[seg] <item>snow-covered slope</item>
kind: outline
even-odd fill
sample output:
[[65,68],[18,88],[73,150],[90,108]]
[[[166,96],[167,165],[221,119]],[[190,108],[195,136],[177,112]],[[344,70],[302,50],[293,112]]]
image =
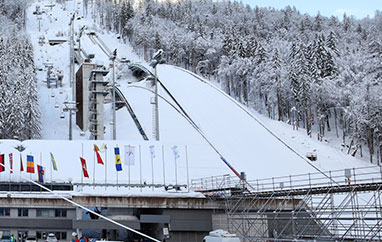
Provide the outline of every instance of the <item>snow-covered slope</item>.
[[[43,126],[43,141],[26,141],[22,144],[27,148],[23,153],[24,167],[27,153],[34,155],[36,161],[47,168],[46,178],[64,181],[71,179],[77,182],[105,182],[105,174],[108,182],[117,182],[114,160],[113,147],[121,147],[122,159],[124,159],[123,146],[132,145],[136,147],[136,161],[134,166],[124,166],[124,170],[118,173],[118,183],[145,183],[187,184],[189,179],[232,173],[202,136],[170,105],[160,98],[159,105],[160,142],[150,141],[144,142],[125,107],[117,111],[117,141],[96,142],[100,146],[105,142],[108,146],[107,155],[102,153],[103,158],[107,161],[106,174],[105,167],[94,163],[93,141],[86,141],[87,136],[80,136],[79,127],[74,127],[73,136],[77,141],[62,141],[68,138],[68,113],[63,120],[60,116],[64,99],[71,100],[72,91],[69,84],[69,44],[65,43],[57,46],[39,45],[38,40],[42,34],[46,39],[53,38],[61,31],[68,39],[68,23],[74,2],[67,2],[65,12],[59,3],[51,10],[46,8],[41,20],[41,32],[38,31],[38,22],[36,16],[31,14],[37,5],[41,6],[49,1],[35,2],[29,7],[27,27],[34,45],[36,65],[41,68],[44,62],[52,62],[55,67],[64,71],[64,82],[62,88],[46,88],[46,70],[38,71],[40,100]],[[294,131],[287,125],[264,118],[252,111],[250,115],[246,109],[210,84],[190,73],[174,66],[160,65],[158,69],[159,78],[175,97],[200,128],[205,136],[238,172],[245,171],[249,179],[313,172],[318,171],[303,157],[307,152],[316,151],[319,159],[313,165],[325,170],[364,166],[368,164],[306,137],[299,131]],[[146,133],[152,141],[152,105],[150,101],[153,95],[150,91],[151,87],[146,82],[130,83],[128,79],[119,79],[118,84],[134,110]],[[89,19],[83,18],[75,21],[75,26],[77,30],[84,25],[94,29],[111,50],[117,48],[119,56],[123,56],[135,62],[141,61],[147,66],[137,55],[133,53],[130,46],[122,43],[112,33],[105,33]],[[87,53],[97,54],[95,60],[108,66],[109,62],[108,57],[84,34],[81,39],[81,44]],[[19,171],[18,154],[14,148],[19,143],[15,141],[1,141],[0,150],[5,153],[15,152],[14,170]],[[111,128],[109,124],[111,117],[111,104],[105,104],[106,139],[111,139]],[[86,159],[90,178],[81,178],[80,155]],[[59,171],[50,170],[50,151],[54,154]],[[18,180],[17,173],[2,175],[1,179]],[[151,163],[149,146],[155,145],[155,157]],[[172,148],[176,144],[178,148],[180,157],[175,160]],[[173,103],[161,87],[158,92],[169,102]],[[260,119],[277,134],[272,134],[258,121]]]

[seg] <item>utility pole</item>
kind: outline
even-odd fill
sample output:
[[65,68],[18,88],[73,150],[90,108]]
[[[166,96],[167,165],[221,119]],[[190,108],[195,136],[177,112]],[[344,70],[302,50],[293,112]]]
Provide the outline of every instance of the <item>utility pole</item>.
[[63,108],[64,113],[65,112],[69,112],[69,140],[72,140],[72,114],[78,111],[76,106],[76,102],[75,101],[71,101],[65,100],[64,102],[65,108]]
[[69,112],[69,140],[72,140],[72,117],[73,111],[77,111],[75,99],[75,90],[74,83],[75,77],[74,79],[75,74],[74,61],[74,22],[75,14],[73,13],[69,24],[70,28],[70,76],[69,78],[70,86],[72,89],[72,101],[67,101],[67,99],[64,103],[65,107],[62,111]]
[[150,64],[154,69],[155,80],[154,85],[154,90],[155,94],[154,99],[154,113],[155,123],[154,121],[155,127],[155,140],[159,141],[160,137],[159,132],[159,115],[158,96],[158,82],[157,69],[157,65],[163,63],[162,57],[163,51],[164,50],[160,49],[152,56],[152,61]]
[[113,77],[112,84],[112,116],[113,124],[112,139],[115,140],[116,140],[116,107],[115,88],[115,61],[117,54],[117,49],[115,49],[113,53],[110,57],[110,59],[112,62],[112,79]]
[[72,74],[71,78],[72,82],[72,100],[75,100],[75,71],[74,54],[74,25],[75,13],[73,13],[72,22],[72,26],[71,24],[72,30],[71,40],[72,46],[72,55],[71,60],[72,70]]
[[39,22],[39,32],[41,32],[41,20],[42,18],[40,14],[37,18]]
[[155,72],[155,100],[155,130],[156,138],[155,136],[156,141],[159,141],[160,138],[159,133],[159,114],[158,97],[158,83],[157,70],[157,66],[156,64],[154,68]]

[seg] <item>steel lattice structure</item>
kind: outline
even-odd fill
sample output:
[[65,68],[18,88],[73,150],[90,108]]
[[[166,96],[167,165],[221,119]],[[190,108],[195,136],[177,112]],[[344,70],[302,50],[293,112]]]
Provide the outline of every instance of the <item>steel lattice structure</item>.
[[308,174],[250,181],[239,180],[227,175],[193,180],[192,187],[195,191],[200,191],[217,202],[222,202],[227,215],[230,232],[235,233],[241,237],[243,241],[382,241],[382,204],[381,200],[382,186],[382,169],[378,167],[361,168],[332,171],[326,173]]

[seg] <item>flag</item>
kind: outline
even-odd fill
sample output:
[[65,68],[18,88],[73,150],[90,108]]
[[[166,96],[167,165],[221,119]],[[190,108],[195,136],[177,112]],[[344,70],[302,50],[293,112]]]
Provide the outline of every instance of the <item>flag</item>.
[[97,145],[94,145],[94,150],[96,153],[97,158],[97,162],[98,164],[102,164],[103,166],[104,162],[102,160],[102,159],[99,153],[100,150]]
[[83,173],[84,177],[90,178],[89,177],[87,170],[86,164],[86,160],[81,157],[80,156],[81,166],[82,164]]
[[38,173],[38,178],[40,183],[44,183],[44,170],[43,166],[37,165]]
[[152,145],[150,146],[149,147],[152,160],[154,157],[155,159],[155,147],[156,146]]
[[120,149],[117,147],[115,147],[114,150],[115,154],[115,158],[116,170],[118,171],[122,171],[122,166],[120,156]]
[[13,155],[11,152],[9,155],[10,169],[10,173],[13,173]]
[[128,165],[134,165],[135,163],[135,148],[136,147],[128,145],[130,146],[124,146],[125,152],[125,164]]
[[56,171],[58,170],[57,167],[55,160],[55,159],[52,153],[50,151],[50,155],[53,169]]
[[0,167],[0,172],[4,172],[5,170],[5,166],[4,168],[5,162],[5,156],[6,155],[2,154],[0,156],[0,164],[1,162]]
[[24,171],[22,159],[22,156],[20,152],[20,172],[23,171]]
[[178,148],[177,150],[178,147],[177,146],[173,146],[172,148],[174,155],[175,159],[179,158],[180,156],[178,152]]
[[27,155],[27,173],[34,173],[34,157],[31,155]]

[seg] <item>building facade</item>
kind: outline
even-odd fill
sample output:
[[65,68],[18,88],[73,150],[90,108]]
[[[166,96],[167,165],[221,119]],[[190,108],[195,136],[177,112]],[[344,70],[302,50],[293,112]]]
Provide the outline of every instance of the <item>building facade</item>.
[[[160,240],[191,242],[202,241],[203,237],[211,230],[224,228],[227,224],[226,215],[214,202],[205,198],[181,197],[144,197],[123,195],[119,196],[111,195],[84,195],[66,192],[65,196],[91,210],[103,215],[129,227],[142,232]],[[0,233],[2,240],[8,240],[10,235],[14,235],[18,242],[33,235],[39,241],[45,241],[46,236],[50,233],[54,233],[59,241],[72,241],[72,232],[77,232],[79,236],[116,241],[134,241],[140,239],[140,236],[76,207],[56,196],[43,192],[3,192],[0,196]],[[165,234],[168,229],[170,235]]]

